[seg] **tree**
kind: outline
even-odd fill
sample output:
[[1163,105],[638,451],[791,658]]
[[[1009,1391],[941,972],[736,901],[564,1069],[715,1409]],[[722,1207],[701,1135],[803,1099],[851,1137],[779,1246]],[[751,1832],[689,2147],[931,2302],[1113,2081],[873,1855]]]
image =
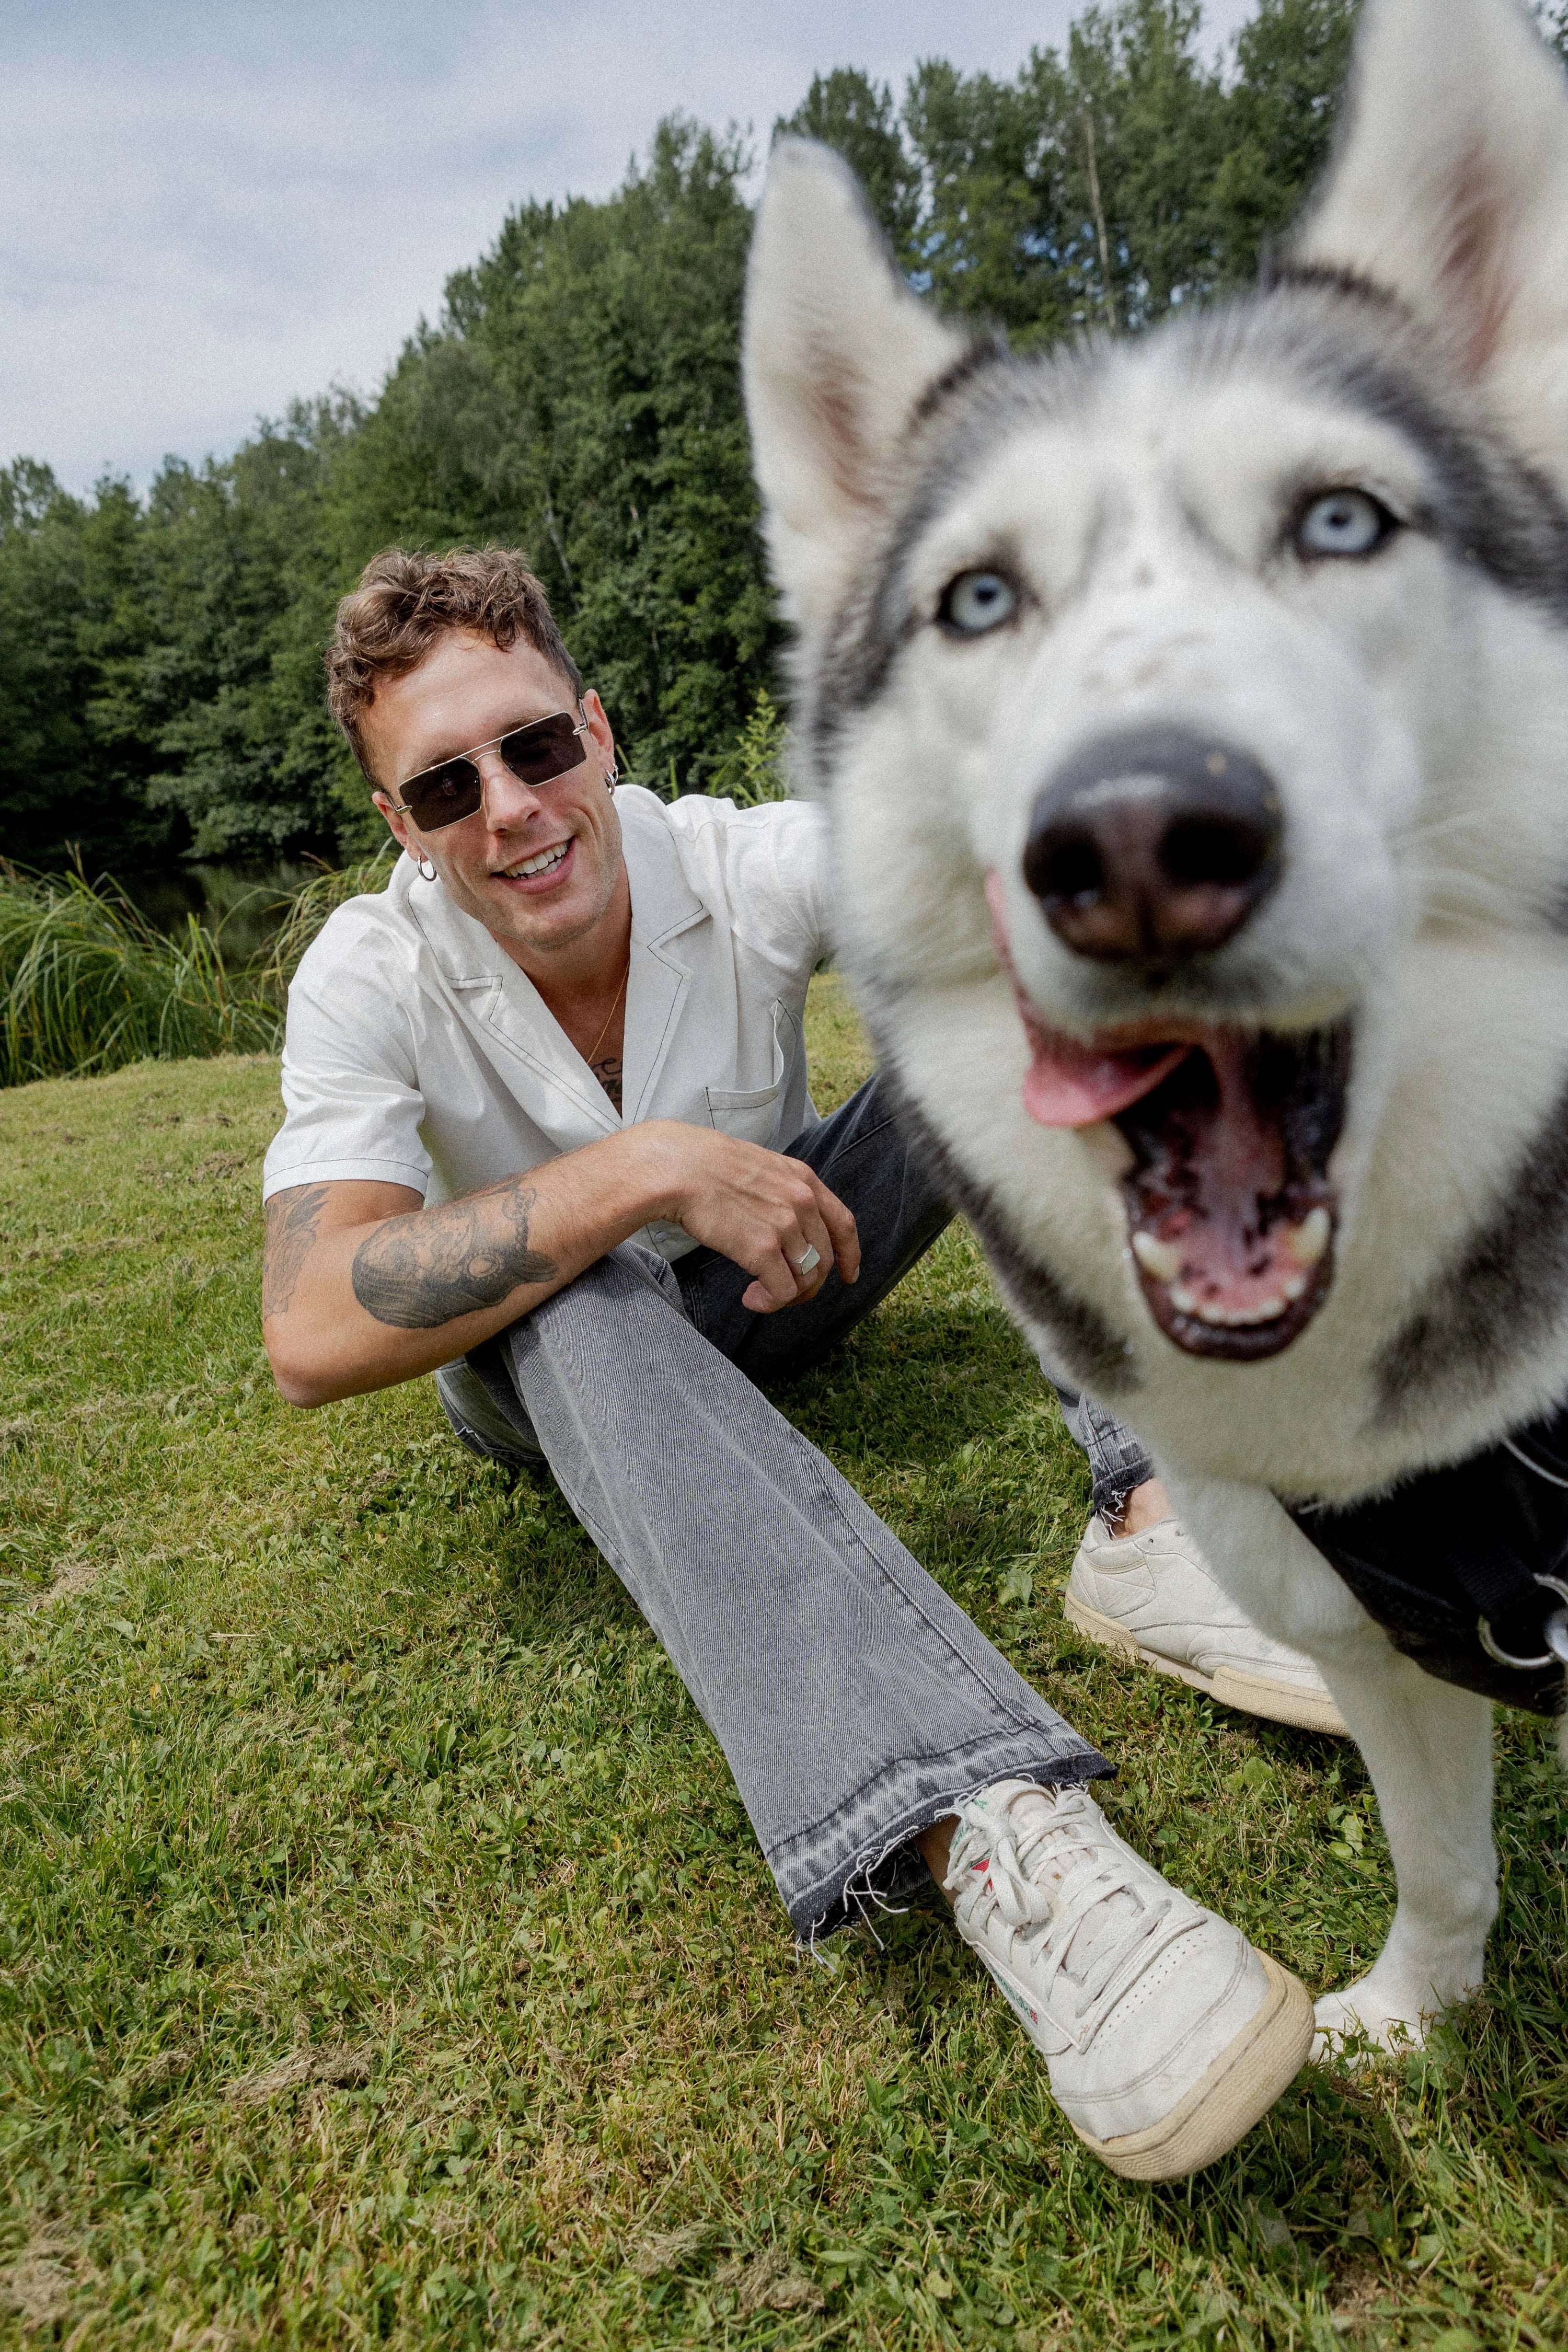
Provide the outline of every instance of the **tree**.
[[737,733],[768,676],[776,631],[765,586],[739,379],[738,325],[751,217],[741,189],[750,162],[742,148],[686,121],[661,124],[648,159],[606,203],[528,204],[510,217],[490,254],[450,280],[443,325],[413,340],[333,478],[329,532],[354,564],[389,541],[431,546],[497,537],[521,543],[545,582],[570,647],[613,711],[633,768],[645,781],[699,788]]
[[[88,867],[127,873],[183,856],[258,859],[368,845],[380,833],[361,776],[325,719],[321,663],[335,603],[380,546],[521,545],[543,578],[574,654],[605,698],[632,772],[662,789],[724,789],[771,736],[780,629],[765,577],[737,364],[752,160],[740,142],[672,118],[608,200],[520,204],[486,255],[450,279],[441,317],[412,334],[375,400],[299,405],[220,464],[168,460],[143,501],[116,480],[77,500],[25,458],[0,475],[0,849],[26,863],[60,865],[77,844]],[[825,139],[858,171],[902,269],[949,311],[1001,327],[1023,349],[1103,327],[1138,330],[1178,305],[1245,280],[1298,207],[1326,154],[1355,0],[1260,0],[1226,67],[1204,50],[1198,0],[1110,0],[1079,16],[1062,51],[1035,49],[1011,79],[924,62],[896,96],[853,67],[816,75],[800,106],[775,127]],[[1542,22],[1568,51],[1568,0],[1552,0]]]
[[106,479],[88,501],[63,493],[48,469],[23,458],[0,473],[0,854],[23,864],[60,866],[76,854],[89,871],[135,871],[151,866],[184,846],[184,831],[149,795],[156,746],[115,690],[115,677],[144,656],[150,633],[141,572],[140,508],[126,483]]

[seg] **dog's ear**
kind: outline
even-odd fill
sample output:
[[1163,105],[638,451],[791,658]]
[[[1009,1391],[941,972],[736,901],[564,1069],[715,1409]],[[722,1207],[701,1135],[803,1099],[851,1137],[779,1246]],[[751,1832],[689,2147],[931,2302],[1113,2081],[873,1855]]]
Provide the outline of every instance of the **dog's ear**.
[[1561,480],[1568,478],[1568,92],[1562,71],[1517,0],[1367,0],[1356,40],[1349,104],[1337,154],[1292,247],[1292,262],[1351,273],[1397,296],[1440,341],[1461,375],[1475,385],[1518,446]]
[[883,508],[893,453],[921,394],[961,356],[969,344],[908,289],[852,173],[832,151],[811,141],[789,137],[774,147],[754,235],[748,274],[743,357],[747,407],[774,573],[794,617],[807,630],[826,625],[838,604],[860,545]]

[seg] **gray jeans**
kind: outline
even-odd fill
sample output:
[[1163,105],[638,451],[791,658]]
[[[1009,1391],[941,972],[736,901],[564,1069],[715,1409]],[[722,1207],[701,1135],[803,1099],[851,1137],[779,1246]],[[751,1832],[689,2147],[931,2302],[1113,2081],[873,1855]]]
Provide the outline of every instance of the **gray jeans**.
[[571,1507],[649,1621],[723,1751],[796,1932],[807,1940],[847,1924],[871,1896],[898,1897],[926,1880],[910,1840],[970,1793],[1005,1775],[1067,1785],[1112,1769],[1015,1671],[815,1447],[778,1413],[755,1384],[807,1370],[863,1318],[933,1242],[952,1214],[901,1142],[875,1080],[791,1147],[855,1213],[862,1250],[862,1276],[851,1288],[832,1274],[815,1299],[767,1318],[740,1305],[750,1276],[719,1254],[700,1248],[672,1266],[639,1244],[618,1247],[520,1322],[437,1378],[453,1427],[477,1451],[516,1463],[542,1455]]

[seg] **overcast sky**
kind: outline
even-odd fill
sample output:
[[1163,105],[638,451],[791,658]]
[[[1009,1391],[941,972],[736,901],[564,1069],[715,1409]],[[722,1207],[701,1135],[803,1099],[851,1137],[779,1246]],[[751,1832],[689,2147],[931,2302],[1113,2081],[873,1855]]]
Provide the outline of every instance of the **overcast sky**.
[[[667,110],[753,126],[761,138],[802,99],[814,71],[857,63],[896,87],[924,56],[1010,75],[1033,44],[1057,45],[1079,5],[1063,0],[3,0],[0,37],[0,464],[20,453],[45,460],[77,490],[108,469],[144,482],[165,454],[224,454],[291,398],[339,383],[373,393],[418,316],[438,313],[445,278],[491,243],[508,209],[524,197],[607,193]],[[1215,45],[1249,13],[1248,0],[1209,0],[1205,19]]]

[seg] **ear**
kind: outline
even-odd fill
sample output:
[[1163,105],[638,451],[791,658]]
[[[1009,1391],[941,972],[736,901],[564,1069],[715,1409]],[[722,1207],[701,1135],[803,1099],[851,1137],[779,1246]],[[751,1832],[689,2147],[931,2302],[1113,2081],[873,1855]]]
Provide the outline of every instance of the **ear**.
[[747,407],[774,573],[794,618],[808,630],[827,625],[847,588],[858,548],[884,509],[892,457],[921,394],[966,352],[969,339],[945,325],[905,285],[853,174],[832,150],[793,137],[774,147],[749,264],[743,352]]
[[1366,0],[1354,53],[1349,107],[1337,155],[1291,249],[1295,262],[1352,273],[1396,295],[1437,338],[1460,376],[1476,386],[1517,446],[1562,481],[1568,477],[1568,93],[1563,74],[1517,0]]

